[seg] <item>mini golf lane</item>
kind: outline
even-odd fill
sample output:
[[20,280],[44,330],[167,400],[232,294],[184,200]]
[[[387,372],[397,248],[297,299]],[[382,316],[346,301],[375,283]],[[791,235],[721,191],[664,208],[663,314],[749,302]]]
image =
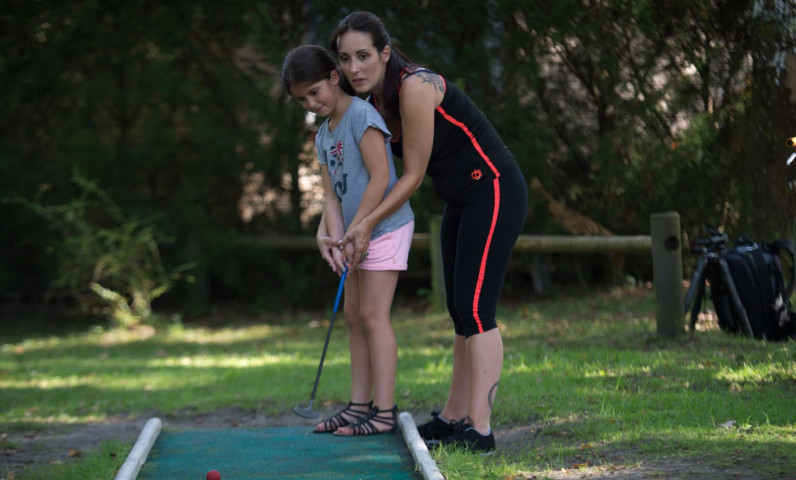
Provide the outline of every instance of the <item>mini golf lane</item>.
[[241,428],[221,429],[195,429],[176,431],[164,430],[160,432],[137,477],[141,480],[204,480],[208,471],[217,469],[225,480],[284,479],[380,479],[385,480],[420,479],[411,454],[400,433],[357,437],[337,437],[331,434],[313,434],[310,426],[254,429]]

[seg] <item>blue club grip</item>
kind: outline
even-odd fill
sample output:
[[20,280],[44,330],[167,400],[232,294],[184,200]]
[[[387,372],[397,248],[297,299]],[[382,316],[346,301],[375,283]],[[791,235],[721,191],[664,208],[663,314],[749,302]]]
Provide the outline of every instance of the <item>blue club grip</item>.
[[340,300],[343,290],[348,271],[348,267],[346,266],[343,271],[339,284],[334,305],[333,312],[336,313],[338,309]]

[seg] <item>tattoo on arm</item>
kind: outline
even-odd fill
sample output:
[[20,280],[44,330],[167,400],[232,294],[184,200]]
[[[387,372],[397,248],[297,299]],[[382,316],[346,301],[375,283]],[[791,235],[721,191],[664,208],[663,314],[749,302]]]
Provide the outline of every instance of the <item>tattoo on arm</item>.
[[496,392],[497,388],[499,384],[499,382],[495,382],[495,384],[491,387],[489,392],[488,395],[488,403],[491,411],[492,409],[493,411]]
[[422,81],[424,83],[430,83],[437,90],[442,93],[445,91],[444,84],[442,77],[436,74],[429,72],[421,72],[416,74]]

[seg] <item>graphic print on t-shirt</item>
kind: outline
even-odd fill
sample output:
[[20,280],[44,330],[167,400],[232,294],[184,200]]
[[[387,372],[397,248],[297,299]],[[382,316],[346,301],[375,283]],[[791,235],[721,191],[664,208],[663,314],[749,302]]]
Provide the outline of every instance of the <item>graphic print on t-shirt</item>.
[[340,179],[336,179],[337,173],[339,168],[343,167],[344,163],[343,146],[343,142],[339,140],[331,145],[329,152],[330,154],[329,167],[331,172],[331,176],[334,183],[334,190],[337,195],[339,200],[342,201],[342,196],[347,192],[346,178],[347,176],[343,171]]

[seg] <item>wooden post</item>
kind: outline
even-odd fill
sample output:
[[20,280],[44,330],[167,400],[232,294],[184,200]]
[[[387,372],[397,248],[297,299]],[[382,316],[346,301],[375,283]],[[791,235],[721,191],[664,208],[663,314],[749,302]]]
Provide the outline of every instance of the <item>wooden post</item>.
[[442,258],[440,234],[441,220],[441,215],[433,215],[429,221],[429,251],[431,267],[431,299],[432,308],[436,311],[444,311],[446,308],[446,300],[443,269],[442,264]]
[[674,338],[684,332],[684,295],[682,285],[683,274],[682,263],[682,251],[679,214],[675,212],[656,213],[651,216],[651,226],[653,273],[654,285],[657,306],[656,313],[657,333],[665,337]]

